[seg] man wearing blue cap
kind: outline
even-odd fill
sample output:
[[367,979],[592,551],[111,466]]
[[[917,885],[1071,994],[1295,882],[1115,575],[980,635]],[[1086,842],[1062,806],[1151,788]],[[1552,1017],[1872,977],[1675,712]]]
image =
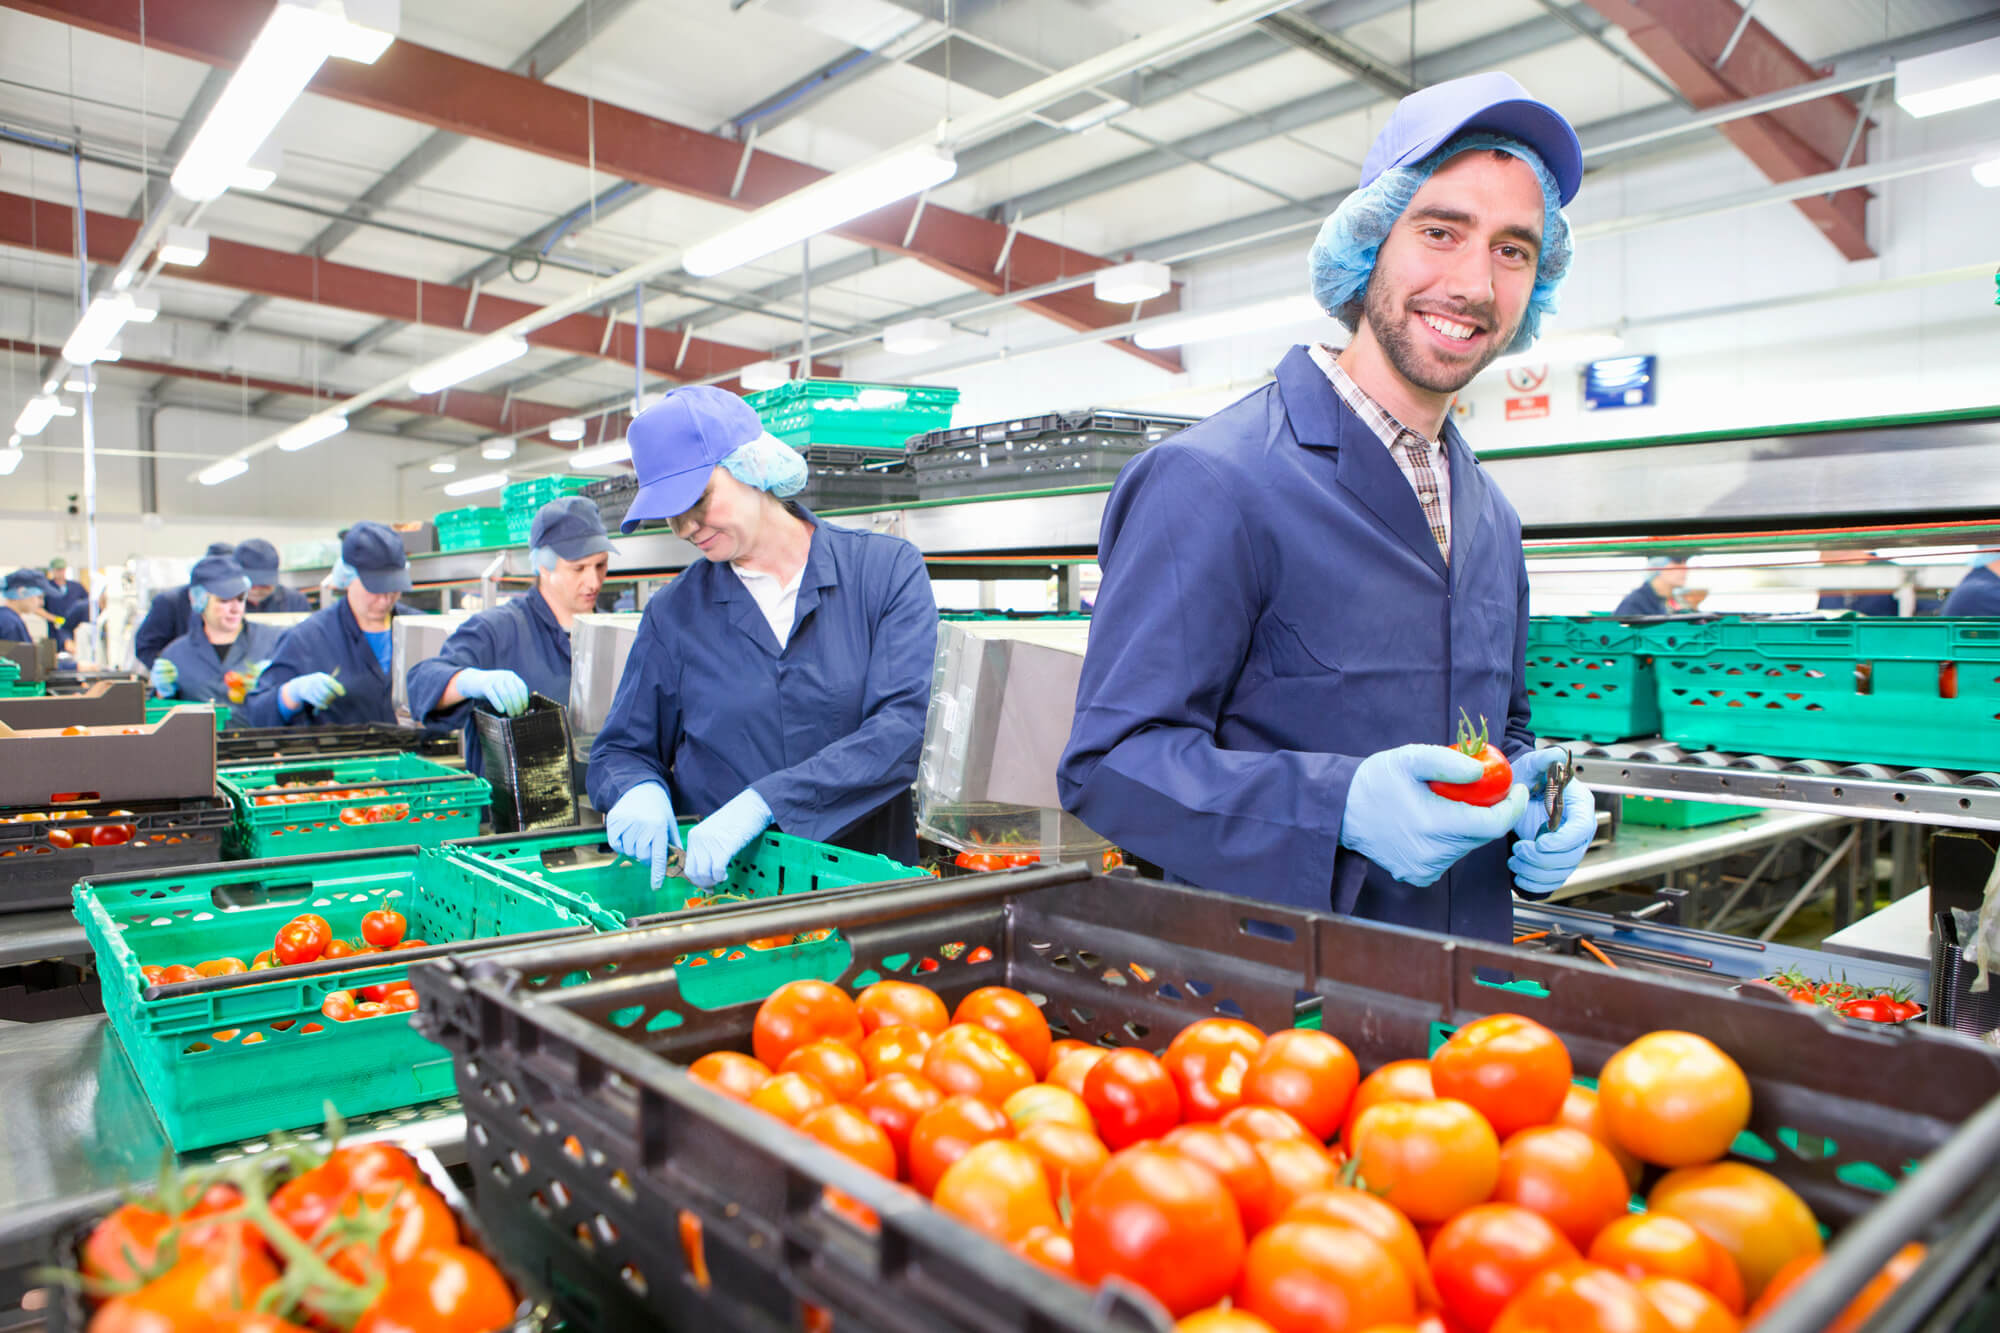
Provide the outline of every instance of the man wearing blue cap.
[[309,612],[312,608],[302,592],[285,586],[280,581],[280,560],[276,548],[268,541],[253,538],[238,544],[235,557],[251,581],[245,609],[250,614]]
[[1647,558],[1646,568],[1649,572],[1647,578],[1620,601],[1614,613],[1620,616],[1656,616],[1680,613],[1693,609],[1694,602],[1684,598],[1682,591],[1688,579],[1687,557],[1679,554],[1664,554]]
[[165,648],[155,659],[150,673],[152,691],[160,698],[196,703],[209,703],[232,709],[232,719],[276,651],[285,631],[275,626],[246,623],[244,616],[250,579],[234,556],[206,556],[194,566],[189,583],[190,608],[196,620],[188,632]]
[[[1580,859],[1596,825],[1589,792],[1569,783],[1556,830],[1530,798],[1549,761],[1535,754],[1523,674],[1529,595],[1518,518],[1447,418],[1451,398],[1498,355],[1531,345],[1571,257],[1563,206],[1581,184],[1581,151],[1568,123],[1497,72],[1433,86],[1400,101],[1365,158],[1359,186],[1326,221],[1309,254],[1308,272],[1320,307],[1354,329],[1346,348],[1293,347],[1266,387],[1138,457],[1121,473],[1105,509],[1099,548],[1103,578],[1058,788],[1065,806],[1098,832],[1182,879],[1212,890],[1484,939],[1511,938],[1511,888],[1539,896],[1560,885]],[[1427,785],[1475,780],[1481,763],[1449,747],[1458,718],[1489,719],[1516,782],[1491,808],[1448,800]]]
[[[188,592],[190,584],[171,587],[155,595],[134,637],[134,654],[141,668],[150,670],[154,660],[164,648],[187,632],[193,620]],[[210,544],[205,551],[205,557],[230,556],[236,551],[233,543],[218,541]]]
[[687,835],[685,877],[703,888],[722,880],[733,857],[765,828],[913,862],[916,850],[911,786],[916,776],[935,654],[937,612],[927,573],[917,549],[902,539],[830,525],[785,498],[803,490],[808,474],[801,454],[764,432],[756,413],[737,396],[709,386],[677,388],[639,416],[627,433],[640,486],[622,526],[628,532],[641,520],[664,518],[705,557],[651,598],[589,767],[588,792],[615,850],[651,864],[654,886],[661,884],[669,849],[679,843],[676,812],[703,817]]
[[571,675],[571,628],[577,616],[592,611],[608,570],[610,544],[596,503],[578,495],[550,501],[537,512],[530,531],[530,560],[536,571],[536,586],[525,595],[469,618],[448,638],[438,656],[409,667],[407,682],[411,711],[422,724],[461,725],[467,772],[483,772],[483,756],[472,714],[474,701],[484,702],[492,711],[515,716],[527,710],[531,691],[567,706]]
[[2000,617],[2000,551],[1976,552],[1969,560],[1971,567],[1958,585],[1946,599],[1941,612],[1944,616],[1969,617]]
[[6,605],[0,605],[0,641],[27,643],[35,641],[26,618],[40,615],[46,599],[47,584],[39,571],[23,568],[8,574],[0,588]]
[[393,724],[396,719],[389,672],[392,653],[390,622],[400,593],[412,587],[401,537],[382,523],[363,521],[350,527],[343,538],[336,582],[344,581],[345,591],[339,599],[288,630],[243,710],[250,726]]

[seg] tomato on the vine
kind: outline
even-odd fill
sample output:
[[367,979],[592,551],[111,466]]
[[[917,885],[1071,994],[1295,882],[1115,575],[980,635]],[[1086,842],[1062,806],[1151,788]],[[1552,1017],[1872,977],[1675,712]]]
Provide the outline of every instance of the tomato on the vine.
[[427,1184],[400,1180],[386,1180],[360,1187],[340,1201],[336,1215],[352,1219],[365,1214],[387,1218],[385,1228],[373,1246],[353,1244],[333,1255],[330,1262],[334,1270],[351,1281],[366,1282],[373,1273],[392,1274],[426,1250],[459,1243],[458,1223],[445,1199]]
[[508,1284],[487,1258],[461,1245],[431,1249],[396,1270],[376,1304],[356,1324],[354,1333],[483,1333],[506,1326],[514,1317],[516,1303]]
[[1478,779],[1463,783],[1432,781],[1427,784],[1434,793],[1451,800],[1487,807],[1499,804],[1507,798],[1514,781],[1511,765],[1505,754],[1489,743],[1487,720],[1482,716],[1476,729],[1467,713],[1462,709],[1456,738],[1451,748],[1478,761],[1482,770]]

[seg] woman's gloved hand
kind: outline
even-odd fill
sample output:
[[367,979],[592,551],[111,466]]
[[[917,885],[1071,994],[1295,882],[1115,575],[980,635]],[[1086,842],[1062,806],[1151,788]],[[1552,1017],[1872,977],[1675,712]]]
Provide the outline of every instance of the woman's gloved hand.
[[1467,853],[1506,834],[1520,820],[1528,800],[1526,789],[1517,783],[1497,806],[1481,807],[1441,797],[1428,787],[1428,782],[1469,783],[1480,778],[1481,762],[1448,746],[1413,744],[1368,755],[1357,768],[1349,789],[1340,832],[1340,843],[1379,864],[1399,881],[1419,886],[1430,886]]
[[334,699],[345,695],[344,687],[330,673],[318,672],[298,676],[281,687],[280,699],[287,712],[296,712],[303,706],[309,705],[316,709],[324,708]]
[[150,672],[150,686],[156,696],[162,698],[175,698],[178,693],[178,670],[175,664],[163,656],[156,658]]
[[774,814],[754,788],[747,788],[713,814],[696,825],[688,836],[686,879],[701,888],[711,887],[726,877],[730,860],[771,823]]
[[670,797],[665,787],[658,783],[644,783],[631,789],[618,799],[606,816],[606,838],[615,851],[650,867],[650,886],[657,891],[665,881],[668,853],[680,844],[678,828]]
[[529,703],[529,690],[525,681],[515,672],[503,669],[493,670],[468,668],[458,673],[452,682],[462,696],[483,700],[505,715],[516,716],[525,712]]

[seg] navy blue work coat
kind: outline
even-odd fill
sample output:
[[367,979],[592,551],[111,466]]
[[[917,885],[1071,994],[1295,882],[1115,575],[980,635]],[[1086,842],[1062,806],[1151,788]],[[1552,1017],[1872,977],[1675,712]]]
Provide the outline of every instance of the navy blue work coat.
[[66,647],[72,642],[76,627],[90,618],[90,593],[81,583],[73,580],[66,580],[60,590],[45,597],[45,605],[50,612],[65,619],[62,626],[52,628],[60,644]]
[[1657,616],[1671,614],[1673,609],[1668,600],[1656,591],[1648,579],[1630,592],[1618,604],[1614,614],[1620,616]]
[[[380,663],[343,595],[333,604],[285,631],[271,663],[240,712],[248,726],[394,724],[396,720],[389,674]],[[284,716],[279,695],[281,687],[298,676],[336,670],[346,694],[332,700],[324,710],[305,706],[289,720]]]
[[765,799],[779,831],[914,863],[916,851],[911,785],[916,777],[934,665],[938,615],[929,579],[917,549],[903,539],[831,526],[794,507],[814,528],[789,643],[781,650],[754,598],[734,571],[721,564],[697,563],[652,597],[589,764],[588,790],[594,808],[606,812],[635,785],[666,780],[678,816],[706,816],[751,786]]
[[33,641],[26,623],[21,616],[10,607],[0,605],[0,641],[28,643]]
[[1508,939],[1512,917],[1507,838],[1471,852],[1432,887],[1412,887],[1339,843],[1347,791],[1363,756],[1410,742],[1450,743],[1459,711],[1490,720],[1494,743],[1511,756],[1532,745],[1523,669],[1529,593],[1517,513],[1480,469],[1454,426],[1446,425],[1452,496],[1452,556],[1448,570],[1410,484],[1378,437],[1346,407],[1302,346],[1279,363],[1275,382],[1135,458],[1121,473],[1105,508],[1098,554],[1103,571],[1070,739],[1057,775],[1062,804],[1096,831],[1188,883],[1241,896],[1485,939]]
[[309,612],[313,609],[303,592],[281,585],[274,585],[272,593],[261,603],[250,601],[246,602],[246,612],[256,614]]
[[140,667],[149,670],[154,660],[166,646],[183,636],[197,619],[191,611],[188,585],[179,585],[156,594],[135,635],[134,652]]
[[231,725],[249,725],[244,720],[248,699],[243,705],[229,706],[225,673],[231,671],[246,672],[255,663],[272,660],[286,631],[276,626],[245,623],[224,657],[218,658],[202,624],[198,619],[188,633],[167,646],[159,655],[174,664],[178,672],[175,699],[182,702],[219,704],[231,708]]
[[1859,615],[1875,617],[1899,617],[1901,612],[1894,595],[1889,593],[1857,594],[1822,593],[1818,598],[1817,609],[1824,611],[1852,611]]
[[510,670],[521,676],[530,689],[566,706],[569,700],[571,671],[571,640],[538,589],[468,619],[447,638],[438,656],[411,666],[406,674],[409,705],[417,721],[425,727],[456,725],[462,727],[462,745],[468,773],[483,773],[481,748],[472,716],[474,701],[466,700],[442,711],[438,705],[455,674],[467,668]]
[[2000,616],[2000,574],[1991,563],[1971,569],[1946,600],[1941,613],[1945,616],[1982,617]]

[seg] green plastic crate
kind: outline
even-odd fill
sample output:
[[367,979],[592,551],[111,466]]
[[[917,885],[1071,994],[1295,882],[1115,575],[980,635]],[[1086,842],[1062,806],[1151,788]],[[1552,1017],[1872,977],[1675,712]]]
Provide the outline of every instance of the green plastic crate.
[[550,501],[580,492],[595,479],[590,477],[557,475],[536,478],[510,484],[501,491],[508,543],[521,543],[529,539],[535,514]]
[[1642,631],[1654,654],[1663,735],[1686,749],[1706,749],[1978,771],[1992,770],[2000,760],[2000,624],[1983,620],[1862,618],[1837,620],[1725,620],[1645,626]]
[[[844,380],[800,379],[746,397],[772,436],[800,448],[826,445],[901,450],[909,437],[948,427],[961,391],[955,388],[865,383]],[[902,397],[899,403],[885,401],[896,394]]]
[[225,705],[192,703],[178,700],[148,697],[145,701],[145,722],[151,724],[162,720],[170,710],[176,707],[192,707],[209,709],[213,716],[216,729],[218,733],[226,729],[231,719],[231,709]]
[[[490,785],[482,778],[407,753],[313,759],[224,769],[217,780],[236,808],[230,843],[231,856],[256,858],[359,850],[368,848],[413,845],[434,846],[446,840],[476,836],[492,795]],[[284,782],[352,788],[386,787],[388,795],[344,798],[330,793],[300,802],[261,804],[256,799]],[[368,822],[359,813],[389,806],[395,817]]]
[[1623,799],[1622,820],[1628,824],[1680,829],[1698,827],[1754,817],[1761,812],[1759,807],[1733,804],[1626,795]]
[[434,520],[438,536],[438,549],[443,552],[494,547],[509,544],[509,532],[506,509],[499,507],[482,507],[477,506],[436,513]]
[[1557,617],[1531,617],[1526,653],[1525,678],[1532,711],[1531,726],[1537,735],[1558,738],[1578,738],[1604,743],[1657,735],[1660,724],[1653,660],[1638,629],[1613,618]]
[[72,889],[72,904],[96,957],[104,1009],[174,1147],[181,1151],[322,1123],[327,1100],[346,1118],[448,1096],[454,1091],[451,1056],[412,1029],[406,1013],[336,1023],[323,1018],[319,1009],[328,992],[404,980],[411,965],[386,953],[378,963],[330,974],[147,1001],[142,966],[197,963],[228,955],[251,961],[292,917],[309,910],[326,918],[336,938],[359,939],[361,916],[379,906],[391,905],[409,921],[408,937],[435,944],[493,940],[534,932],[585,926],[569,911],[461,860],[406,848],[352,856],[306,857],[84,879]]
[[[446,850],[524,886],[606,931],[618,930],[641,918],[740,901],[925,877],[925,871],[882,856],[839,848],[776,832],[762,833],[731,861],[727,880],[705,891],[680,878],[669,878],[656,893],[650,886],[648,867],[611,853],[601,828],[494,838],[450,845]],[[787,981],[806,978],[834,980],[849,961],[847,944],[834,932],[823,937],[765,949],[719,951],[721,956],[687,959],[683,989],[692,1004],[711,1009],[762,998]],[[682,821],[683,844],[694,821]]]
[[19,663],[10,658],[0,657],[0,698],[35,697],[45,694],[45,682],[21,682],[19,678],[21,670]]

